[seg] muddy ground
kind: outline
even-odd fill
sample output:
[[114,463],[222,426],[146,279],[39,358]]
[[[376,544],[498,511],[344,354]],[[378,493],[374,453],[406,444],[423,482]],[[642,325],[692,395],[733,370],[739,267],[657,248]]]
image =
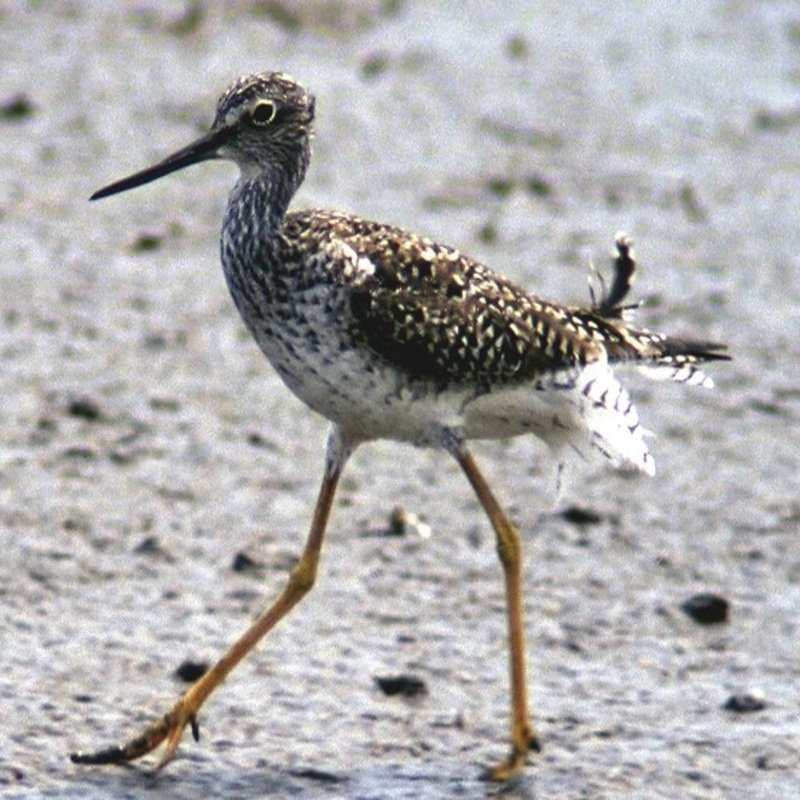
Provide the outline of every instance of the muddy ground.
[[[795,798],[799,767],[800,371],[796,342],[800,323],[800,12],[792,2],[563,3],[289,2],[12,2],[0,8],[0,794],[17,797],[578,798]],[[650,327],[729,342],[735,361],[714,367],[715,391],[627,380],[653,441],[658,477],[629,477],[598,463],[581,465],[558,501],[548,452],[532,439],[475,445],[475,452],[525,534],[529,663],[533,707],[544,749],[522,779],[500,790],[479,780],[480,768],[506,750],[507,688],[501,584],[490,531],[458,470],[444,455],[378,443],[353,458],[333,519],[318,586],[306,603],[239,668],[203,711],[199,745],[186,738],[177,761],[164,771],[72,766],[69,752],[116,742],[165,709],[183,686],[173,673],[185,661],[210,662],[278,590],[302,543],[320,475],[325,424],[291,397],[248,338],[227,295],[217,257],[219,216],[236,172],[229,164],[202,165],[131,194],[89,205],[91,191],[181,146],[208,125],[218,93],[240,72],[277,68],[291,72],[318,95],[316,157],[296,204],[335,207],[396,223],[458,246],[547,297],[583,301],[589,261],[603,266],[618,229],[634,237],[641,266],[636,297],[649,300],[639,317]],[[680,606],[698,592],[715,592],[730,603],[727,623],[699,625]],[[411,698],[384,695],[374,678],[413,675],[428,690]],[[397,505],[425,521],[402,536],[382,536]],[[750,712],[724,708],[731,697],[749,693],[762,701]]]

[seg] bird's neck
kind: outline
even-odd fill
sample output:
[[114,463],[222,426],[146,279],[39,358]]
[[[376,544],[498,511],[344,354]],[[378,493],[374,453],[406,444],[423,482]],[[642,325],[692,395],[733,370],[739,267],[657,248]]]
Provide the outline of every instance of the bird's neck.
[[257,228],[260,235],[268,235],[276,233],[280,227],[294,193],[294,188],[284,181],[259,173],[252,175],[243,173],[233,190],[229,198],[226,217],[234,217],[239,224]]
[[281,161],[277,163],[269,162],[259,164],[241,165],[241,175],[229,198],[228,207],[228,215],[233,214],[252,226],[258,226],[262,237],[274,236],[279,230],[292,199],[305,177],[310,157],[310,148],[307,142],[294,152],[288,150],[280,153]]
[[[257,265],[267,274],[281,266],[281,231],[290,202],[305,173],[306,161],[293,170],[242,168],[241,175],[229,197],[223,223],[221,239],[221,251],[223,266],[229,284],[238,284],[247,279],[245,274]],[[237,292],[233,290],[233,297],[237,299]]]

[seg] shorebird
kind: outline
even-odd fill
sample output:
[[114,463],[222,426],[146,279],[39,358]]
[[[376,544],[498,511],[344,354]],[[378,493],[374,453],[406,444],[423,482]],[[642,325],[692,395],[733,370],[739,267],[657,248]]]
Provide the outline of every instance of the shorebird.
[[664,336],[629,324],[624,304],[636,269],[629,238],[617,235],[613,281],[586,306],[566,305],[541,299],[451,247],[389,225],[330,210],[287,210],[309,167],[315,99],[305,88],[284,73],[268,72],[239,78],[221,95],[210,132],[156,164],[95,192],[93,200],[126,191],[198,162],[214,159],[232,160],[241,172],[228,200],[221,232],[221,259],[229,290],[248,330],[291,391],[330,422],[322,481],[305,546],[281,593],[200,679],[161,717],[124,745],[72,755],[74,762],[96,764],[131,761],[164,745],[160,767],[174,755],[187,725],[198,738],[197,715],[204,702],[243,657],[306,595],[313,585],[336,488],[347,460],[359,444],[382,438],[443,449],[457,460],[493,527],[504,578],[510,658],[511,746],[509,755],[486,773],[499,781],[519,772],[539,742],[529,715],[526,685],[520,536],[479,470],[467,442],[532,433],[557,450],[599,451],[615,465],[654,474],[654,466],[634,404],[613,373],[613,367],[637,367],[656,377],[710,387],[711,383],[698,364],[727,358],[723,344]]

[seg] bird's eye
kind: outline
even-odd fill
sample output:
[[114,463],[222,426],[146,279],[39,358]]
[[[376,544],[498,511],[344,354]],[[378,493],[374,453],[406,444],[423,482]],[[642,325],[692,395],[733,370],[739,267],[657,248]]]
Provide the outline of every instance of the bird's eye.
[[268,101],[259,101],[251,113],[251,120],[258,125],[266,125],[273,121],[277,112],[277,108],[274,102]]

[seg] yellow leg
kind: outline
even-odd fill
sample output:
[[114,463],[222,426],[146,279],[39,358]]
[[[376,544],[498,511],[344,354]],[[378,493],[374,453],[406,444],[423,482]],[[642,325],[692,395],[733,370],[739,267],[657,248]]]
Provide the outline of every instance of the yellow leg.
[[510,655],[511,708],[512,712],[511,737],[511,752],[505,760],[487,771],[487,777],[494,780],[505,780],[517,773],[524,767],[527,755],[532,750],[538,751],[540,747],[529,716],[526,681],[524,632],[522,602],[521,541],[517,529],[510,521],[492,492],[469,451],[462,445],[453,445],[450,449],[466,475],[491,523],[496,535],[497,549],[504,573]]
[[287,584],[274,603],[263,612],[252,625],[204,675],[194,683],[166,714],[148,727],[138,736],[121,746],[114,746],[90,753],[76,753],[71,756],[72,762],[84,764],[107,764],[131,761],[149,753],[165,742],[165,751],[158,765],[162,767],[172,758],[179,744],[186,726],[190,726],[196,740],[199,734],[197,715],[203,703],[253,647],[307,594],[314,584],[323,540],[337,485],[348,454],[334,429],[330,438],[325,471],[304,551],[290,575]]

